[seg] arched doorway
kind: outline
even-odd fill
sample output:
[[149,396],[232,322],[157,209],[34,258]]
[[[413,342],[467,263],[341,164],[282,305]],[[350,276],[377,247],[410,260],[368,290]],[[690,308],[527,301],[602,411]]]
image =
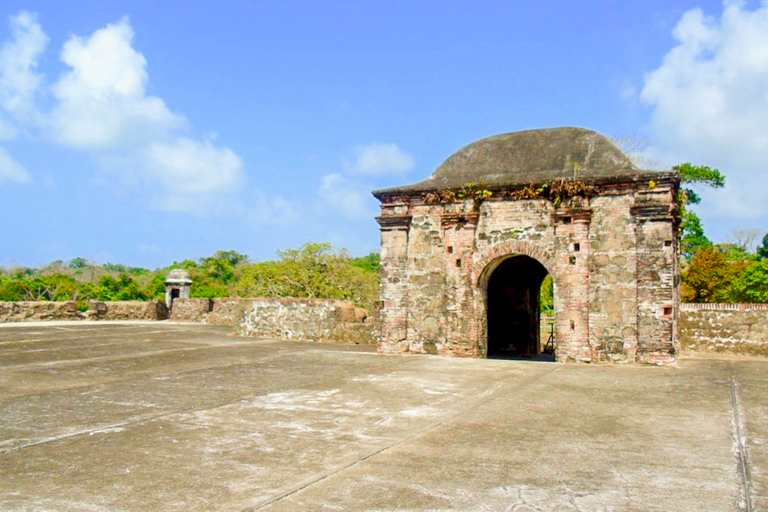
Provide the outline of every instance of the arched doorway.
[[554,359],[554,354],[544,354],[542,348],[540,311],[541,307],[540,298],[542,283],[548,274],[546,268],[535,259],[524,255],[508,257],[497,266],[489,277],[487,288],[487,357],[529,358]]

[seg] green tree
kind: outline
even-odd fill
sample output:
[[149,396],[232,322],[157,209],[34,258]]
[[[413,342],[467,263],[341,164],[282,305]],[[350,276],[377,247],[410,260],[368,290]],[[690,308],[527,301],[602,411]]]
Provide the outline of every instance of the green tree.
[[23,280],[12,277],[4,277],[0,279],[0,301],[7,301],[12,302],[25,300],[26,289]]
[[353,265],[359,268],[373,272],[378,272],[380,268],[381,263],[380,258],[380,254],[377,252],[373,252],[368,255],[363,257],[357,258],[353,261]]
[[146,300],[147,296],[140,290],[137,282],[127,273],[122,273],[117,279],[111,275],[105,275],[100,278],[99,283],[94,292],[95,296],[98,300],[112,301],[131,300]]
[[[678,197],[681,219],[680,229],[681,235],[681,252],[688,260],[701,249],[712,245],[705,235],[699,217],[689,209],[689,205],[698,204],[702,201],[700,197],[691,187],[681,187]],[[681,174],[681,184],[703,185],[715,188],[722,188],[725,184],[725,178],[719,170],[705,166],[696,166],[689,163],[683,163],[672,168]]]
[[685,302],[703,302],[708,303],[731,302],[733,297],[732,282],[744,270],[748,263],[744,260],[734,261],[729,261],[724,253],[716,247],[706,247],[699,250],[693,257],[689,267],[682,277],[682,297]]
[[682,216],[680,226],[680,231],[682,235],[680,242],[680,246],[681,254],[686,258],[690,260],[700,249],[713,246],[712,242],[707,238],[702,227],[700,218],[693,212],[689,210],[685,210]]
[[326,298],[350,300],[365,308],[372,309],[378,296],[378,271],[374,270],[376,259],[371,258],[363,264],[349,256],[345,251],[334,252],[331,245],[326,243],[307,243],[299,248],[279,251],[280,261],[266,262],[247,265],[242,270],[242,277],[235,287],[236,295],[248,297],[293,297]]
[[165,284],[166,272],[159,272],[153,276],[151,280],[142,290],[145,295],[150,299],[164,299],[166,287]]
[[751,303],[768,303],[768,259],[763,259],[760,261],[754,261],[749,263],[747,267],[734,278],[732,285],[732,299],[734,302]]
[[768,233],[766,233],[766,235],[762,238],[762,242],[761,244],[757,249],[757,253],[760,258],[767,259],[768,257]]
[[88,261],[84,258],[80,257],[78,257],[70,260],[69,260],[68,264],[69,268],[76,269],[81,269],[85,268],[89,265]]

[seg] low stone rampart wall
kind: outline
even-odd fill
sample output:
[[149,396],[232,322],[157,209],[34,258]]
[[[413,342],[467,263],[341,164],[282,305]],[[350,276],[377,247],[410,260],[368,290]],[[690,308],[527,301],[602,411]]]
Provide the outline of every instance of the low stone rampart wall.
[[682,349],[701,352],[711,352],[768,356],[768,304],[681,304],[680,319],[680,334]]
[[221,298],[212,300],[210,313],[206,317],[205,322],[209,324],[218,325],[238,326],[242,321],[245,315],[246,310],[255,299],[235,298]]
[[208,324],[233,326],[238,333],[246,336],[292,340],[352,344],[376,344],[373,319],[369,319],[367,310],[355,307],[351,301],[342,301],[327,299],[284,298],[221,298],[217,299],[174,299],[169,319],[176,321],[200,322]]
[[79,312],[75,301],[62,301],[58,302],[48,301],[22,301],[18,302],[0,302],[0,323],[13,322],[41,321],[64,320],[79,320],[84,318],[83,314]]
[[323,299],[261,299],[250,299],[250,306],[246,308],[244,316],[238,327],[238,332],[247,336],[305,341],[353,344],[377,344],[373,321],[367,321],[367,311],[361,308],[356,308],[352,302]]
[[211,311],[213,303],[212,299],[194,298],[187,298],[183,299],[179,298],[173,300],[169,318],[174,321],[203,322]]
[[205,324],[238,326],[243,319],[246,311],[254,300],[261,300],[250,298],[225,298],[211,299],[190,298],[186,299],[174,299],[169,319],[176,321],[200,322]]
[[155,300],[151,301],[89,301],[89,309],[87,313],[87,318],[94,320],[164,320],[168,319],[168,310],[164,301]]

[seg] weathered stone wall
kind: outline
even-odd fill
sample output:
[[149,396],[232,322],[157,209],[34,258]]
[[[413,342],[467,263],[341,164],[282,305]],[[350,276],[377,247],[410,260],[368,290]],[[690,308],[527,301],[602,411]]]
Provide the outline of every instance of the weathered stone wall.
[[669,363],[675,361],[675,354],[679,348],[677,324],[679,302],[677,282],[679,278],[677,267],[678,256],[677,247],[677,233],[674,222],[670,222],[668,205],[674,203],[673,190],[650,188],[638,192],[631,210],[636,223],[637,239],[637,296],[638,348],[637,361],[644,363]]
[[254,299],[236,298],[220,298],[212,300],[210,313],[204,318],[204,322],[208,324],[236,326],[240,324],[244,318],[246,310]]
[[156,300],[152,301],[89,301],[89,309],[87,313],[87,318],[94,320],[164,320],[168,318],[168,309],[163,301]]
[[218,299],[174,299],[170,320],[234,326],[237,332],[247,336],[293,340],[353,344],[376,344],[376,325],[373,318],[368,318],[368,312],[362,308],[356,308],[352,302],[326,299],[279,298],[222,298]]
[[[593,197],[591,203],[592,215],[589,233],[589,326],[592,344],[597,357],[602,360],[621,359],[633,360],[638,348],[637,295],[638,291],[636,282],[637,268],[636,225],[633,221],[630,211],[634,199],[632,194]],[[586,258],[582,250],[580,255],[571,245],[568,251],[578,257]]]
[[79,312],[75,301],[65,301],[59,302],[45,301],[0,302],[0,323],[13,322],[40,321],[63,320],[79,320],[84,318],[84,315]]
[[213,310],[213,303],[212,299],[194,298],[179,298],[174,300],[169,316],[170,320],[177,321],[203,322],[207,316]]
[[694,351],[742,354],[768,356],[768,305],[764,304],[682,304],[680,315],[680,336],[683,349]]
[[357,344],[376,344],[373,322],[365,322],[364,310],[355,307],[352,302],[326,299],[303,299],[287,298],[279,299],[259,298],[246,300],[250,303],[238,328],[240,334],[253,337],[274,338],[298,341],[306,341]]
[[561,201],[557,207],[548,199],[489,199],[478,203],[473,200],[432,204],[421,193],[384,197],[379,221],[382,233],[381,310],[381,352],[408,352],[481,357],[487,355],[487,280],[501,262],[513,255],[527,255],[544,266],[554,278],[558,360],[584,362],[612,361],[660,363],[674,363],[677,340],[677,238],[673,220],[674,184],[626,183],[605,187],[590,198],[575,197]]

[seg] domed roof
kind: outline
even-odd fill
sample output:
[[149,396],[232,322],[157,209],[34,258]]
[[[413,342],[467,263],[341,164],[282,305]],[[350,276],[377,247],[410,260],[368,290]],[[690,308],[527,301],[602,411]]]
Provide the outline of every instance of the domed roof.
[[429,178],[412,185],[375,191],[374,196],[390,193],[460,187],[468,183],[483,183],[491,188],[509,185],[523,185],[531,183],[546,183],[560,178],[584,180],[590,182],[618,182],[633,181],[662,173],[658,171],[641,170],[635,167],[627,156],[606,137],[596,132],[581,128],[566,127],[560,128],[531,130],[498,135],[477,141],[459,150],[446,160]]
[[189,273],[185,270],[176,268],[178,269],[173,269],[166,275],[165,284],[191,284],[192,280]]

